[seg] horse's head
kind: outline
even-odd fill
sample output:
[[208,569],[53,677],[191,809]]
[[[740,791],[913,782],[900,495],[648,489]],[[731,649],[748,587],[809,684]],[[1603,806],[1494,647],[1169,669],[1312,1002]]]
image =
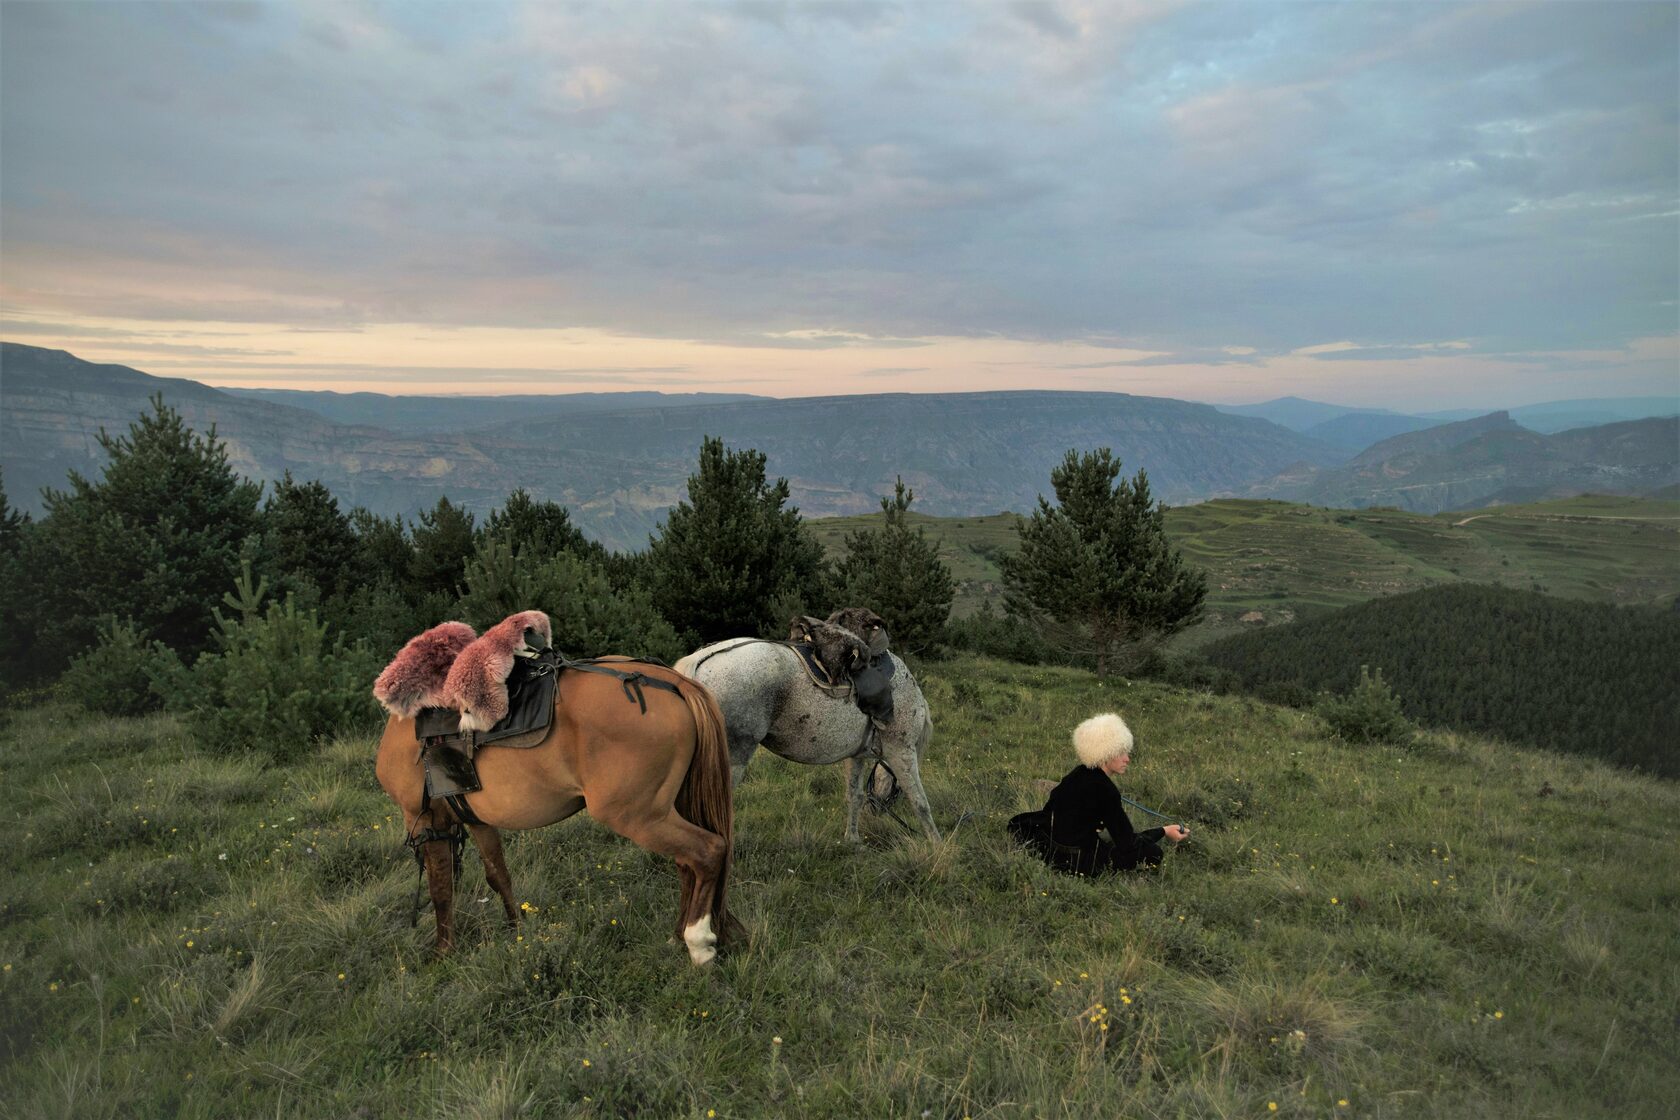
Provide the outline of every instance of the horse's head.
[[890,638],[883,619],[869,608],[853,606],[837,610],[828,617],[827,622],[841,627],[852,632],[867,644],[872,658],[888,652]]
[[851,631],[834,623],[809,616],[799,616],[793,619],[788,640],[811,645],[819,662],[833,681],[849,680],[867,665],[872,655],[869,646]]

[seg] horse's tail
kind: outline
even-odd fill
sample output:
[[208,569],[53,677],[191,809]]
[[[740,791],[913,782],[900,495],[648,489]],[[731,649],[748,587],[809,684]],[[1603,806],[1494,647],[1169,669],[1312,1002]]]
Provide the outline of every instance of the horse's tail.
[[727,908],[727,889],[732,858],[733,804],[731,784],[731,762],[724,719],[715,699],[705,687],[696,681],[684,678],[677,681],[680,694],[689,708],[696,730],[695,750],[675,803],[677,811],[689,822],[720,836],[724,845],[724,855],[711,909],[712,924],[721,945],[740,929]]

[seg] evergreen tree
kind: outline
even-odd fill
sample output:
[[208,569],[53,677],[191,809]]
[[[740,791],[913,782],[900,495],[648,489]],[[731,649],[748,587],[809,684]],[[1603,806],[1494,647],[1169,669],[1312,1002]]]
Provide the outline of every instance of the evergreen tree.
[[34,527],[31,518],[10,505],[0,475],[0,634],[6,635],[6,641],[0,644],[0,696],[7,693],[29,675],[26,670],[30,664],[34,635],[26,620],[28,597],[33,581],[26,578],[23,559],[29,537]]
[[442,596],[452,601],[457,593],[465,567],[474,552],[477,541],[472,512],[452,503],[444,495],[431,510],[422,513],[411,531],[412,550],[408,564],[408,587],[411,599],[417,603]]
[[0,555],[9,556],[16,556],[21,547],[21,537],[27,526],[32,523],[29,515],[11,506],[4,487],[3,472],[0,472]]
[[1037,622],[1052,639],[1072,651],[1094,656],[1098,675],[1106,675],[1110,658],[1118,649],[1175,632],[1197,619],[1206,593],[1205,575],[1188,567],[1166,538],[1163,506],[1153,501],[1145,472],[1116,482],[1122,466],[1107,447],[1082,455],[1071,449],[1050,477],[1059,505],[1054,507],[1042,496],[1030,521],[1017,519],[1020,548],[1001,562],[1010,613]]
[[256,531],[260,485],[239,479],[213,426],[206,436],[193,432],[159,394],[152,399],[153,410],[131,423],[127,436],[113,437],[101,430],[98,440],[109,459],[97,483],[71,471],[68,491],[44,491],[46,512],[24,563],[34,574],[40,668],[51,671],[62,667],[73,653],[93,645],[100,617],[132,620],[142,634],[186,655],[198,651],[210,641],[213,605],[238,574],[242,544]]
[[893,497],[880,499],[884,520],[881,528],[859,530],[846,535],[847,556],[837,570],[845,605],[862,605],[875,611],[885,622],[895,648],[909,653],[927,650],[942,639],[956,589],[949,567],[940,559],[937,544],[928,540],[922,528],[911,529],[906,515],[915,495],[898,478]]
[[395,587],[403,587],[408,576],[412,552],[407,530],[399,516],[385,517],[357,506],[348,516],[355,544],[354,567],[356,585],[385,583]]
[[349,517],[340,511],[337,501],[320,481],[297,483],[288,470],[271,491],[263,510],[263,543],[264,565],[274,577],[278,594],[301,591],[305,580],[325,599],[355,586],[357,539]]
[[655,604],[673,625],[705,642],[741,635],[782,636],[789,615],[796,609],[811,608],[822,598],[825,574],[822,548],[805,527],[796,508],[784,508],[790,494],[786,479],[766,484],[764,454],[755,450],[726,451],[720,438],[704,439],[697,472],[688,480],[688,501],[677,504],[651,541],[647,569]]
[[592,561],[604,559],[605,549],[597,543],[590,541],[572,521],[566,508],[552,501],[534,499],[523,487],[513,491],[502,508],[492,512],[483,524],[483,539],[501,538],[528,559],[568,552]]
[[612,654],[652,656],[672,663],[686,651],[670,624],[659,614],[646,591],[636,587],[621,593],[614,591],[602,569],[571,552],[515,551],[504,536],[487,537],[464,572],[464,591],[453,615],[482,631],[519,610],[544,609],[553,620],[555,648],[572,657],[591,657]]

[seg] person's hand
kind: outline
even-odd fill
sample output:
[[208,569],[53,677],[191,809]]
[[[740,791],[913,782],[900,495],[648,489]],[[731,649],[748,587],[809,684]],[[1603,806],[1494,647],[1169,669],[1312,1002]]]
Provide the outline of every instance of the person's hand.
[[1186,839],[1189,833],[1187,828],[1177,824],[1164,826],[1163,833],[1166,838],[1174,843],[1178,843]]

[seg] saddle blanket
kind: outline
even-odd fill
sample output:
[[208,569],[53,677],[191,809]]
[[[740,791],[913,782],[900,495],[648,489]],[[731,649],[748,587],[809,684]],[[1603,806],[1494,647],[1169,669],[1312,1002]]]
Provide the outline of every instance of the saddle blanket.
[[425,768],[425,786],[428,797],[443,798],[482,789],[472,757],[478,747],[488,745],[531,749],[545,739],[554,717],[557,674],[554,658],[545,655],[516,659],[507,679],[509,706],[507,715],[486,732],[463,732],[459,730],[460,712],[450,708],[424,708],[415,718],[416,738],[422,743],[421,760]]

